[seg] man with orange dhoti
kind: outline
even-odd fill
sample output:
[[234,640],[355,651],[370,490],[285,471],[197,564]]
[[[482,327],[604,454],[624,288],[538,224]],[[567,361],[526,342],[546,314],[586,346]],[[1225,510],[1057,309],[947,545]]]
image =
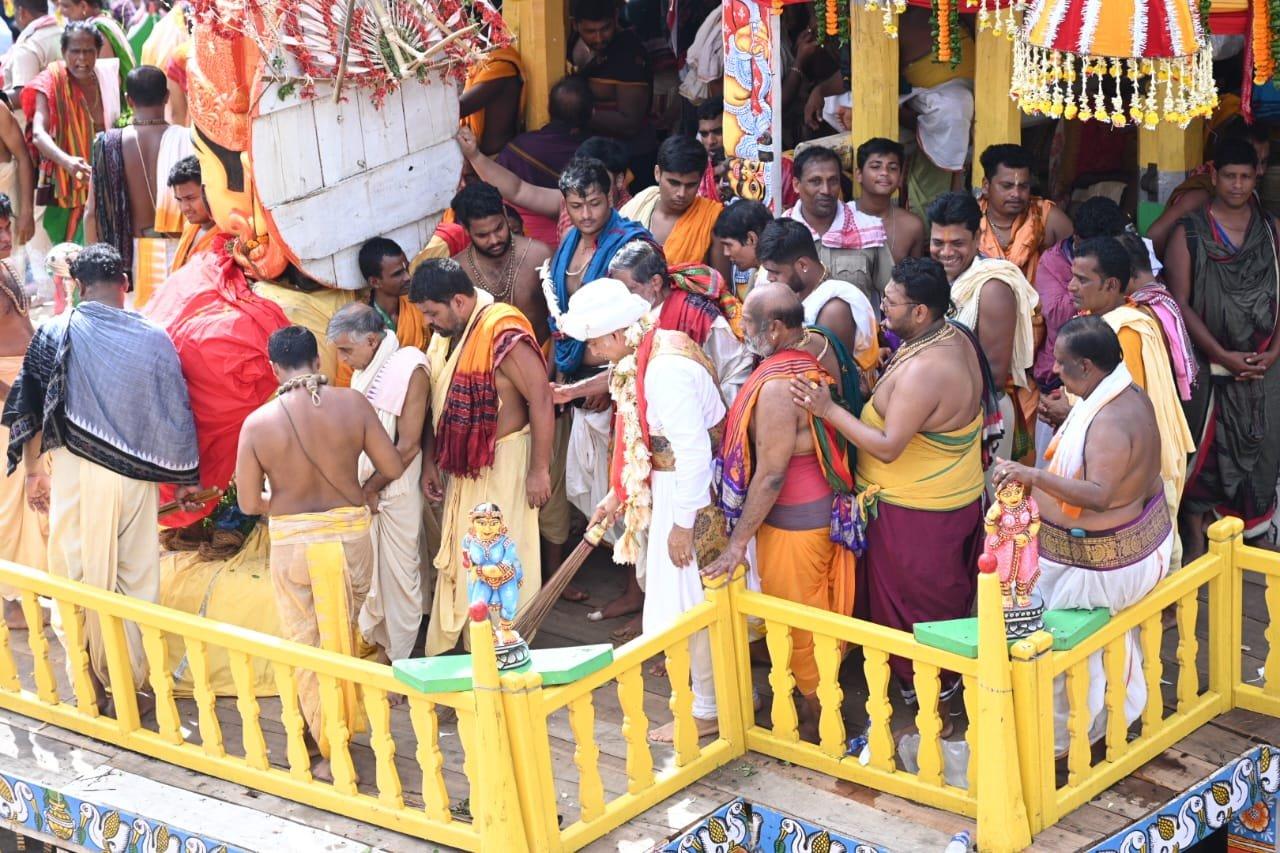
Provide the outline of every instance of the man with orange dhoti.
[[[813,417],[793,403],[789,379],[797,376],[818,381],[823,395],[836,381],[807,347],[813,335],[803,324],[804,310],[796,295],[782,284],[764,284],[752,289],[743,308],[748,347],[763,360],[747,381],[730,409],[718,463],[720,504],[733,531],[726,550],[703,574],[714,577],[745,561],[754,536],[761,589],[765,593],[841,615],[852,616],[855,588],[851,506],[853,479],[847,445],[828,424]],[[792,631],[791,669],[803,698],[800,707],[803,737],[816,741],[819,708],[817,690],[819,681],[811,632]],[[844,386],[837,386],[837,396],[844,398]]]
[[987,147],[980,159],[984,173],[980,203],[983,215],[978,246],[985,257],[1008,260],[1015,264],[1033,285],[1040,254],[1074,232],[1070,218],[1049,200],[1031,196],[1031,158],[1023,147],[1016,144],[1001,144]]
[[[711,362],[697,343],[683,332],[656,328],[648,318],[652,305],[617,279],[600,279],[574,293],[557,324],[566,335],[585,343],[592,357],[611,364],[610,392],[617,409],[609,491],[591,516],[593,525],[621,516],[625,527],[614,548],[614,562],[637,564],[647,577],[642,627],[646,635],[667,629],[686,611],[705,600],[698,567],[709,563],[724,543],[724,521],[712,507],[712,435],[726,414]],[[700,738],[719,730],[709,638],[705,630],[692,637],[690,652],[694,721]],[[674,723],[650,731],[651,741],[672,742]],[[694,531],[709,533],[698,541]]]
[[[881,625],[910,632],[917,622],[962,618],[969,615],[976,591],[977,559],[982,546],[983,424],[996,407],[980,348],[968,328],[946,319],[952,296],[944,268],[932,259],[907,258],[894,267],[884,300],[884,324],[904,341],[885,368],[859,419],[836,405],[811,381],[791,380],[795,402],[826,421],[856,447],[857,526],[866,528],[863,554],[869,619]],[[912,661],[894,657],[889,661],[907,703],[916,702]],[[953,673],[942,674],[940,701],[943,705],[955,694],[961,680]],[[951,722],[944,710],[943,736],[950,734]]]
[[621,216],[639,223],[651,232],[670,265],[711,263],[727,281],[731,273],[723,252],[712,252],[714,241],[712,229],[724,205],[698,195],[698,188],[708,160],[706,149],[693,138],[672,135],[659,146],[654,174],[658,185],[641,191],[618,210]]
[[[10,474],[0,474],[0,559],[42,570],[46,570],[47,502],[27,500],[26,471]],[[16,271],[7,259],[0,262],[0,405],[6,397],[19,372],[34,332],[29,316],[27,296]],[[13,629],[27,626],[16,601],[16,590],[4,589],[6,623]],[[8,446],[9,430],[0,425],[0,446]]]
[[[171,266],[171,272],[179,270],[198,254],[212,250],[215,241],[222,232],[217,227],[209,208],[202,181],[200,162],[197,156],[190,155],[176,162],[167,174],[167,184],[180,216],[186,222],[181,228],[182,235],[176,248]],[[170,217],[169,213],[162,213],[158,206],[157,217]]]
[[443,503],[440,548],[434,559],[437,575],[425,650],[430,656],[453,650],[467,622],[468,594],[460,544],[470,524],[469,513],[479,503],[496,503],[502,510],[509,535],[515,541],[525,573],[517,608],[524,608],[541,587],[538,510],[549,498],[551,489],[549,468],[554,427],[551,392],[545,360],[528,321],[515,307],[494,301],[492,296],[474,286],[456,260],[428,260],[413,274],[409,297],[426,318],[433,332],[427,355],[432,383],[432,418],[424,455],[422,481],[427,499]]

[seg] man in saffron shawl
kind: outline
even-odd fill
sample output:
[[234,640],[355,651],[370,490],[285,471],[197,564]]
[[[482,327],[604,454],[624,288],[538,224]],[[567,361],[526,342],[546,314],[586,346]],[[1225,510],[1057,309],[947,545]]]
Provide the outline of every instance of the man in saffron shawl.
[[434,333],[427,352],[432,386],[432,416],[424,456],[422,481],[429,501],[443,502],[441,546],[434,560],[437,576],[425,650],[429,656],[453,650],[467,621],[467,584],[460,543],[468,528],[470,508],[485,502],[497,503],[526,571],[518,605],[523,608],[541,587],[539,567],[538,510],[551,496],[550,464],[554,423],[547,367],[527,319],[515,307],[494,301],[488,293],[475,287],[456,260],[428,260],[413,275],[409,297],[423,312]]
[[[1117,335],[1103,318],[1087,316],[1073,319],[1063,326],[1054,349],[1065,389],[1080,399],[1055,435],[1049,451],[1050,467],[1039,470],[1002,460],[994,466],[993,478],[996,489],[1014,480],[1032,488],[1042,517],[1039,536],[1040,586],[1046,609],[1078,609],[1107,608],[1113,616],[1143,599],[1167,573],[1174,534],[1161,483],[1160,433],[1147,395],[1132,382]],[[1123,635],[1124,727],[1132,724],[1150,701],[1161,703],[1160,695],[1148,696],[1138,627]],[[1107,724],[1103,701],[1110,689],[1101,651],[1089,656],[1086,708],[1071,708],[1070,713],[1087,713],[1090,743],[1103,738]],[[1057,678],[1054,687],[1054,739],[1058,756],[1067,756],[1069,707],[1064,675]]]
[[982,213],[979,241],[980,250],[987,257],[1007,260],[1015,264],[1034,285],[1040,254],[1072,233],[1072,223],[1065,213],[1048,200],[1031,195],[1031,158],[1023,147],[1016,144],[1000,144],[987,147],[980,159],[984,175],[980,204]]
[[713,251],[713,226],[724,206],[718,201],[707,200],[697,193],[708,159],[706,149],[694,139],[682,136],[671,136],[659,146],[654,174],[657,186],[645,188],[620,209],[620,214],[639,223],[649,230],[671,264],[699,264],[711,262],[726,278],[731,272],[723,253]]
[[1200,378],[1187,409],[1188,421],[1197,445],[1183,501],[1187,561],[1203,552],[1205,527],[1215,513],[1243,518],[1248,538],[1267,532],[1275,508],[1277,475],[1280,471],[1280,372],[1275,366],[1280,354],[1280,337],[1277,333],[1278,283],[1276,221],[1258,205],[1253,195],[1258,181],[1256,149],[1241,139],[1227,138],[1214,151],[1214,196],[1208,204],[1183,218],[1169,238],[1165,261],[1170,290],[1179,304],[1196,352]]
[[[780,284],[765,284],[749,293],[744,312],[748,346],[763,359],[731,406],[718,462],[720,503],[732,530],[726,551],[703,571],[712,578],[745,561],[754,536],[761,588],[765,593],[846,616],[853,615],[855,585],[850,496],[854,481],[846,445],[830,427],[793,403],[789,378],[816,379],[824,395],[832,385],[841,402],[856,406],[857,400],[844,400],[845,387],[832,378],[849,365],[836,365],[834,375],[807,347],[814,335],[803,326],[803,310],[795,294]],[[819,707],[817,698],[818,678],[811,632],[793,631],[790,667],[803,698],[800,707],[803,737],[816,741]]]
[[[319,356],[315,336],[303,326],[289,326],[273,332],[267,344],[271,365],[279,385],[278,396],[247,417],[240,435],[236,466],[237,500],[243,513],[270,515],[270,570],[282,630],[285,638],[341,655],[357,655],[357,618],[370,588],[373,560],[369,531],[370,517],[357,476],[359,457],[365,453],[378,473],[392,481],[403,474],[402,458],[364,395],[351,389],[326,388],[327,379],[319,373]],[[322,759],[311,768],[318,779],[331,780],[329,730],[324,723],[317,673],[302,668],[296,672],[297,697],[309,737]],[[356,684],[340,680],[338,709],[351,736],[366,728],[366,720]],[[327,552],[328,559],[310,559],[318,551]]]
[[1010,261],[982,256],[979,247],[982,216],[978,203],[968,193],[954,192],[940,195],[929,207],[931,257],[941,263],[951,283],[951,296],[957,311],[956,319],[976,334],[995,381],[1004,433],[996,452],[1006,457],[1030,462],[1034,458],[1035,440],[1033,428],[1040,394],[1030,374],[1034,360],[1036,311],[1039,297],[1018,266]]
[[[726,412],[709,362],[696,342],[681,332],[654,328],[644,319],[652,306],[617,280],[604,279],[575,293],[561,321],[562,329],[576,340],[585,341],[595,356],[614,364],[609,387],[618,412],[609,491],[591,517],[592,524],[621,515],[625,527],[614,548],[614,560],[643,566],[647,581],[643,620],[645,633],[665,631],[686,611],[704,601],[698,567],[707,563],[724,540],[723,520],[705,517],[711,503],[712,430],[720,425]],[[716,733],[718,724],[709,640],[705,631],[698,632],[690,642],[694,721],[699,738]],[[674,722],[650,731],[650,740],[670,743],[674,737]],[[699,543],[694,530],[706,530],[711,535]],[[648,454],[631,452],[642,445]],[[706,522],[696,523],[702,513]]]
[[[865,566],[866,596],[870,621],[909,632],[917,622],[961,618],[969,615],[976,589],[976,561],[982,546],[983,419],[994,407],[987,369],[977,342],[965,327],[946,321],[951,291],[943,265],[931,259],[907,258],[895,266],[882,307],[885,325],[904,341],[881,375],[871,399],[858,417],[840,408],[812,380],[791,380],[794,401],[831,425],[857,449],[856,484],[866,530],[861,565]],[[906,700],[915,703],[912,662],[895,657],[889,662]],[[954,673],[943,673],[940,699],[943,707],[956,691],[960,680]],[[943,708],[943,737],[952,726]]]
[[67,23],[61,37],[63,60],[55,62],[23,88],[21,100],[33,144],[40,156],[39,187],[50,187],[51,201],[45,208],[43,223],[51,243],[83,242],[83,215],[88,196],[88,182],[92,171],[89,161],[93,136],[113,126],[120,112],[120,82],[113,60],[98,59],[98,51],[103,42],[101,33],[90,23],[74,21]]
[[[129,280],[117,251],[103,243],[82,250],[70,266],[79,290],[79,304],[41,326],[32,341],[6,401],[1,423],[9,429],[8,474],[24,464],[28,499],[49,509],[49,569],[52,574],[150,602],[158,601],[160,585],[157,483],[178,483],[177,498],[186,510],[191,493],[197,491],[198,456],[195,426],[177,353],[164,330],[123,307]],[[87,613],[83,637],[89,648],[90,674],[99,695],[110,682],[104,638],[98,616]],[[138,626],[126,622],[125,634],[134,690],[143,688],[149,668]],[[48,473],[39,456],[50,452],[53,473]]]
[[[1152,315],[1126,302],[1124,291],[1130,277],[1129,254],[1113,237],[1099,237],[1078,244],[1073,265],[1071,291],[1080,312],[1102,317],[1117,334],[1125,363],[1134,384],[1145,391],[1152,405],[1160,442],[1160,475],[1170,519],[1176,517],[1186,478],[1187,459],[1196,449],[1180,401],[1161,326]],[[1169,568],[1175,571],[1181,564],[1181,544],[1175,530]]]
[[198,255],[211,250],[217,237],[223,234],[217,227],[210,210],[203,186],[199,158],[193,154],[176,162],[167,174],[167,184],[183,222],[181,238],[175,251],[171,272],[176,272]]

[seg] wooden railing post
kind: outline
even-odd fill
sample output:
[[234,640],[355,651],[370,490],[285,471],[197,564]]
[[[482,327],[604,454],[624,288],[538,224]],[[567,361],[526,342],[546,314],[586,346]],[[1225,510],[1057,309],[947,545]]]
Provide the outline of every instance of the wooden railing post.
[[469,627],[472,656],[473,695],[475,712],[475,753],[473,757],[477,783],[473,788],[469,803],[480,838],[480,849],[483,853],[498,852],[524,853],[531,850],[523,821],[503,706],[500,677],[495,654],[493,630],[488,620],[487,609],[480,620],[473,619]]
[[545,710],[542,705],[542,677],[534,672],[516,673],[501,675],[503,704],[522,817],[531,849],[556,853],[562,849],[557,817],[557,804]]
[[735,610],[735,594],[743,588],[745,571],[740,565],[730,576],[726,575],[704,582],[707,599],[715,606],[715,618],[708,629],[719,723],[719,736],[730,744],[735,757],[746,753],[745,736],[748,720],[753,720],[749,659],[745,636],[745,621]]
[[1014,707],[1009,657],[998,578],[993,572],[982,571],[978,579],[978,727],[977,753],[969,758],[979,762],[977,789],[977,839],[980,850],[1002,853],[1022,850],[1031,844],[1031,832],[1023,797],[1017,738],[1015,732]]
[[1039,631],[1011,646],[1013,703],[1019,767],[1021,772],[1022,790],[1030,831],[1033,835],[1056,821],[1056,809],[1053,802],[1054,784],[1053,743],[1054,737],[1052,679],[1050,664],[1052,637],[1047,631]]
[[1236,706],[1235,690],[1241,681],[1241,658],[1243,615],[1242,572],[1237,563],[1238,550],[1243,544],[1243,520],[1228,517],[1215,522],[1208,530],[1209,552],[1222,561],[1220,573],[1209,583],[1209,648],[1208,661],[1209,689],[1222,697],[1218,713],[1224,713]]

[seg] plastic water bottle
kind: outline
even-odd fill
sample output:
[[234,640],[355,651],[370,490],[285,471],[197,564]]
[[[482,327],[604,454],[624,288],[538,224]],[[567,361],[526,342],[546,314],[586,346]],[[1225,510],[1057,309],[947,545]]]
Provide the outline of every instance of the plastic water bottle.
[[944,853],[969,853],[972,849],[972,839],[969,831],[965,830],[953,835],[950,841],[944,850]]

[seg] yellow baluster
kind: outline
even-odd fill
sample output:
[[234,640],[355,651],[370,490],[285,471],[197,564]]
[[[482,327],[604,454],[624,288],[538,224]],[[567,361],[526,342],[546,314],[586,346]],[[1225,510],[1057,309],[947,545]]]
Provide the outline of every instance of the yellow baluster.
[[766,642],[771,662],[769,680],[773,693],[771,718],[773,735],[785,741],[799,742],[798,722],[793,695],[795,682],[790,666],[792,643],[789,626],[766,620]]
[[[1058,820],[1054,762],[1054,705],[1051,649],[1053,636],[1042,630],[1014,643],[1010,648],[1014,713],[1013,728],[1015,732],[1020,776],[1030,833],[1037,833]],[[966,678],[966,705],[971,733],[975,727],[982,733],[981,702],[975,700],[978,710],[970,705],[970,684]],[[984,742],[976,748],[971,740],[970,772],[979,767],[978,777],[990,751]],[[971,788],[981,801],[986,799],[986,788]],[[1006,737],[1008,732],[996,730],[999,736]]]
[[819,725],[819,739],[821,751],[838,760],[845,755],[845,729],[842,712],[843,693],[839,680],[841,654],[838,641],[834,637],[815,633],[813,637],[815,661],[818,669],[819,681],[817,692],[821,710]]
[[362,686],[362,693],[365,710],[369,723],[370,745],[375,757],[376,777],[379,801],[387,807],[398,810],[404,808],[402,785],[395,764],[395,744],[391,732],[390,708],[386,691],[368,686]]
[[12,652],[10,631],[2,618],[0,621],[0,691],[14,693],[21,690],[21,685],[15,661]]
[[[446,823],[453,819],[449,810],[449,799],[443,776],[443,758],[439,745],[439,726],[434,704],[418,693],[410,693],[408,699],[410,718],[417,742],[416,758],[422,771],[422,790],[425,811],[428,817]],[[464,750],[470,747],[464,742]]]
[[266,770],[269,766],[267,747],[260,724],[260,707],[255,694],[255,681],[251,659],[247,653],[234,649],[227,649],[229,664],[237,694],[236,706],[242,720],[242,742],[247,763],[255,769]]
[[310,759],[304,738],[305,722],[299,709],[296,677],[293,666],[276,661],[273,665],[275,680],[281,704],[281,716],[286,735],[286,752],[291,776],[301,781],[312,782]]
[[140,722],[131,656],[127,642],[123,621],[119,618],[101,611],[98,615],[104,644],[107,667],[118,730],[123,734],[135,732],[140,726]]
[[1208,585],[1209,606],[1208,655],[1209,689],[1220,697],[1219,713],[1224,713],[1235,707],[1235,691],[1241,680],[1242,658],[1242,619],[1240,613],[1242,597],[1242,572],[1237,563],[1237,549],[1243,545],[1243,520],[1236,518],[1224,518],[1211,525],[1208,531],[1209,551],[1221,560],[1221,571]]
[[[1104,698],[1104,704],[1107,714],[1106,741],[1106,760],[1110,762],[1117,761],[1127,749],[1127,727],[1125,705],[1126,694],[1125,671],[1128,666],[1125,635],[1121,635],[1108,643],[1104,650],[1103,660],[1105,676],[1107,680]],[[1149,703],[1159,704],[1159,693],[1149,697]]]
[[963,699],[966,717],[968,722],[965,734],[965,740],[969,750],[969,760],[967,768],[968,793],[975,798],[978,794],[979,772],[978,753],[978,685],[976,676],[967,675],[962,677],[963,687]]
[[581,818],[584,822],[589,822],[601,816],[604,810],[604,788],[598,765],[599,750],[594,737],[594,708],[591,694],[585,694],[569,704],[569,719],[575,742],[574,760],[579,772],[579,794]]
[[49,657],[50,646],[44,631],[44,616],[35,593],[23,590],[21,594],[21,604],[28,626],[28,643],[33,659],[33,672],[37,695],[40,700],[49,704],[55,704],[59,701],[56,678]]
[[90,673],[90,660],[87,648],[81,611],[71,602],[59,600],[55,603],[59,610],[61,625],[65,642],[65,650],[68,656],[72,684],[79,712],[91,717],[99,716],[97,698]]
[[1069,773],[1068,784],[1074,786],[1081,783],[1091,767],[1091,748],[1089,737],[1091,718],[1087,699],[1089,683],[1088,661],[1084,660],[1070,667],[1066,674],[1066,689],[1069,707],[1068,723],[1069,743],[1068,769]]
[[347,722],[343,691],[338,679],[318,672],[321,704],[321,724],[328,742],[330,767],[335,789],[350,795],[356,794],[355,772],[349,749],[350,732]]
[[1153,735],[1162,727],[1163,717],[1163,700],[1161,686],[1163,663],[1160,656],[1160,649],[1163,631],[1161,615],[1157,613],[1142,622],[1140,629],[1139,641],[1143,656],[1143,676],[1147,685],[1148,701],[1142,712],[1142,735],[1148,737]]
[[209,757],[220,758],[226,756],[222,732],[216,712],[216,697],[210,686],[208,660],[204,641],[189,637],[186,639],[187,659],[190,665],[193,681],[193,694],[197,705],[199,725],[203,750]]
[[917,661],[914,665],[914,675],[913,682],[917,692],[918,704],[916,723],[920,738],[918,761],[919,766],[918,777],[923,783],[940,786],[942,782],[942,759],[940,741],[942,723],[939,713],[940,681],[938,667]]
[[514,672],[501,675],[503,704],[521,814],[531,850],[555,853],[562,849],[560,832],[557,817],[557,797],[551,757],[541,676],[535,672]]
[[1177,602],[1177,626],[1179,634],[1179,640],[1176,654],[1179,670],[1177,682],[1177,709],[1180,714],[1187,711],[1197,698],[1199,691],[1199,677],[1197,668],[1198,640],[1195,633],[1198,609],[1197,593],[1192,591]]
[[896,768],[894,743],[891,730],[892,706],[888,697],[889,675],[888,654],[882,650],[864,647],[864,671],[868,687],[868,697],[866,706],[869,722],[870,765],[886,772],[894,772]]
[[1262,688],[1267,695],[1280,696],[1280,577],[1269,575],[1265,576],[1265,603],[1269,621],[1265,631],[1268,649],[1264,663]]
[[704,582],[707,600],[714,606],[716,615],[708,630],[708,638],[717,708],[718,726],[718,737],[728,743],[735,754],[745,753],[745,733],[749,723],[754,723],[749,656],[744,633],[738,629],[743,620],[734,610],[733,598],[737,591],[743,589],[742,578],[745,574],[745,566],[739,565],[732,573]]
[[474,712],[468,713],[460,709],[457,718],[457,726],[458,736],[464,747],[463,771],[468,781],[470,790],[481,790],[477,766],[477,758],[481,749],[476,739],[476,730]]
[[676,767],[682,767],[696,759],[699,754],[698,740],[693,713],[693,696],[690,684],[690,654],[688,641],[680,641],[666,650],[666,667],[672,691],[669,703],[674,722],[673,739]]
[[[164,635],[159,629],[149,625],[140,625],[144,649],[148,662],[150,682],[154,693],[157,731],[161,738],[172,744],[183,744],[183,738],[180,727],[181,723],[172,688],[173,680],[167,666],[167,651]],[[86,682],[88,673],[86,668],[84,675]],[[89,687],[90,695],[93,688]]]
[[647,734],[649,722],[644,710],[644,686],[641,668],[637,666],[620,673],[618,677],[618,693],[620,705],[623,712],[622,734],[627,744],[626,763],[629,793],[637,794],[651,786],[654,782],[653,761]]

